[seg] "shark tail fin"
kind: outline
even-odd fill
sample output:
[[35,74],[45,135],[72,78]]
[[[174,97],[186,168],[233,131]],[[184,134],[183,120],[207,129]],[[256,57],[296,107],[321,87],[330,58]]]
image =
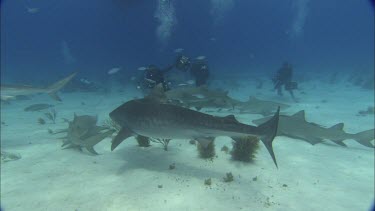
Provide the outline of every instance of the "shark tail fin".
[[374,148],[375,148],[374,144],[371,143],[372,140],[374,140],[375,129],[372,129],[368,130],[354,134],[353,136],[355,136],[352,138],[360,144],[367,147]]
[[64,87],[67,83],[73,79],[73,78],[77,73],[76,71],[68,76],[58,81],[47,87],[47,92],[50,96],[52,98],[57,101],[61,101],[61,99],[57,94],[58,91]]
[[277,168],[278,168],[275,155],[273,150],[272,143],[274,139],[277,134],[278,125],[279,121],[279,117],[280,107],[278,107],[277,111],[271,119],[264,123],[258,126],[262,135],[260,136],[261,140],[267,149],[273,160],[273,161]]

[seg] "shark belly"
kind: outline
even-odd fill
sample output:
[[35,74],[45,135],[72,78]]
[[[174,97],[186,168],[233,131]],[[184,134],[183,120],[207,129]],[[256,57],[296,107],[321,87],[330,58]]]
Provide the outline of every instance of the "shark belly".
[[243,133],[243,131],[239,126],[237,130],[235,129],[237,128],[227,129],[221,125],[214,122],[210,122],[207,124],[200,124],[196,122],[184,121],[183,122],[170,120],[166,119],[158,119],[158,121],[138,122],[139,123],[134,122],[129,125],[129,129],[135,133],[143,136],[157,138],[180,139],[192,139],[201,138],[222,136],[237,137],[246,136],[252,134]]

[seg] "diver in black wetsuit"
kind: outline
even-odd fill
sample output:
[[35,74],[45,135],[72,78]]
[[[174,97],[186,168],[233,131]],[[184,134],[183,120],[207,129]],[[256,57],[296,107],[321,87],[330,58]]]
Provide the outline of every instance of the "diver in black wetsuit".
[[162,84],[164,91],[170,90],[170,82],[166,81],[165,74],[174,68],[184,72],[190,71],[189,72],[195,80],[196,86],[201,86],[206,84],[210,75],[207,63],[204,59],[197,59],[192,61],[187,57],[183,55],[179,55],[174,63],[175,64],[170,65],[163,69],[159,69],[156,65],[150,65],[145,68],[142,78],[139,81],[137,87],[146,93],[154,88],[157,84]]
[[188,57],[183,55],[179,55],[176,59],[175,64],[175,68],[177,69],[185,72],[189,70],[191,66],[191,62],[189,58]]
[[210,73],[209,70],[207,63],[205,60],[196,60],[192,62],[190,70],[190,74],[194,77],[196,86],[199,86],[206,85],[209,78]]
[[188,70],[195,80],[195,85],[198,86],[206,85],[210,74],[209,69],[207,63],[204,59],[197,59],[193,61],[192,61],[187,57],[183,55],[179,55],[176,60],[175,65],[176,69],[186,72]]
[[162,70],[157,67],[158,66],[153,65],[149,65],[144,71],[143,77],[141,79],[139,83],[138,88],[139,88],[146,92],[153,89],[153,88],[159,84],[162,84],[164,91],[170,90],[169,89],[169,85],[167,81],[165,79],[164,74],[171,70],[173,67],[173,65],[171,65]]
[[292,97],[294,101],[297,101],[292,90],[297,89],[298,85],[297,82],[293,82],[292,79],[293,73],[293,69],[290,63],[285,62],[282,67],[278,70],[275,76],[272,80],[274,84],[274,89],[276,89],[279,96],[283,96],[282,89],[283,85],[284,87],[284,89],[288,91]]

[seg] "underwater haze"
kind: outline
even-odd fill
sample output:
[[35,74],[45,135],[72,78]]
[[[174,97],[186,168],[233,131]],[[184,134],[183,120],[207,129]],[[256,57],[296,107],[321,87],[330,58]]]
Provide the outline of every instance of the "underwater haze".
[[[246,72],[257,73],[273,72],[284,61],[292,62],[298,68],[298,72],[319,72],[323,74],[334,68],[346,72],[356,68],[362,71],[372,71],[374,67],[374,13],[369,1],[346,1],[332,0],[323,2],[304,0],[272,1],[225,1],[221,0],[203,1],[196,0],[188,1],[164,1],[169,3],[163,7],[163,1],[135,1],[128,0],[94,1],[67,1],[24,0],[10,1],[4,0],[1,5],[2,15],[1,23],[2,49],[2,70],[4,78],[27,74],[31,77],[37,73],[47,76],[66,73],[74,69],[86,74],[103,74],[103,71],[114,65],[126,67],[130,71],[135,71],[137,67],[147,64],[166,65],[171,62],[174,48],[183,48],[192,55],[205,55],[210,59],[210,63],[216,72],[241,71],[242,67],[247,67]],[[32,13],[28,12],[27,8],[37,8],[38,12]]]
[[341,1],[285,0],[252,1],[226,0],[1,0],[1,40],[1,210],[275,210],[370,210],[374,204],[374,118],[374,61],[375,55],[374,0]]

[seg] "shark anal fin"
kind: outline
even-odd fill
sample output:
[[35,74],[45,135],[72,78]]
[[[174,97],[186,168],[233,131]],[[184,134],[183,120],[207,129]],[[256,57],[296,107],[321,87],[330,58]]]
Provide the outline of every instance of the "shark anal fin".
[[112,151],[124,140],[133,135],[133,132],[127,128],[124,127],[122,128],[121,129],[116,136],[112,141],[111,150]]
[[304,140],[312,145],[315,145],[323,142],[323,139],[317,138],[305,138],[302,140]]
[[347,146],[343,141],[345,140],[331,140],[338,145],[345,147],[347,147]]

